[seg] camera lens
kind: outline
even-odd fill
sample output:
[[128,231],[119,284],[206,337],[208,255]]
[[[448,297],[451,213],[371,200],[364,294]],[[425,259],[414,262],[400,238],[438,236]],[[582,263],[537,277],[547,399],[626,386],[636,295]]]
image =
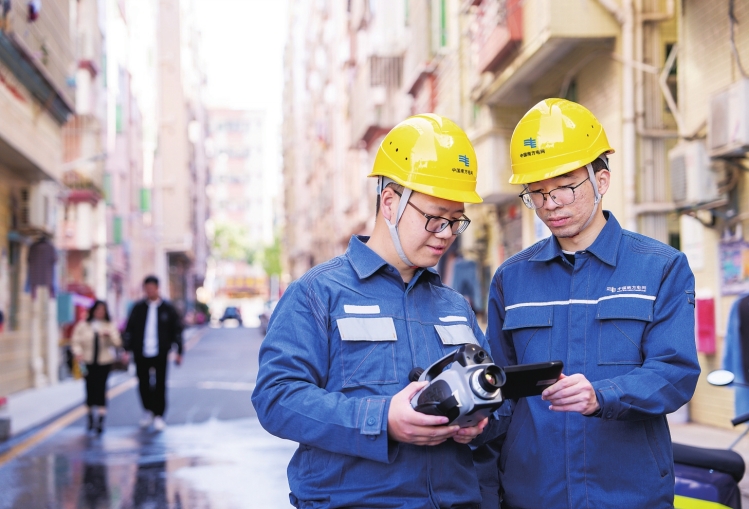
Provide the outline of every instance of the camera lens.
[[484,399],[493,399],[506,380],[504,372],[500,367],[490,364],[483,368],[475,370],[471,378],[471,388],[476,395]]
[[503,371],[497,365],[490,365],[485,368],[482,376],[478,377],[479,383],[484,390],[488,392],[493,392],[501,387],[504,383],[505,379]]

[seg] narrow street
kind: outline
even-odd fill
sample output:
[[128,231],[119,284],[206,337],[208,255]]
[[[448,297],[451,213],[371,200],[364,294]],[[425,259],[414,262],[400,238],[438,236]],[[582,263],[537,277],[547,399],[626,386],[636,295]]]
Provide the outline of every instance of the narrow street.
[[138,427],[141,412],[136,383],[125,381],[130,387],[109,401],[108,423],[102,438],[87,436],[83,417],[28,450],[0,465],[0,509],[140,508],[223,509],[263,508],[268,509],[289,507],[286,465],[296,445],[267,434],[258,424],[250,399],[257,371],[257,353],[262,337],[257,328],[207,328],[196,335],[197,343],[186,353],[182,367],[169,366],[167,428],[160,433]]

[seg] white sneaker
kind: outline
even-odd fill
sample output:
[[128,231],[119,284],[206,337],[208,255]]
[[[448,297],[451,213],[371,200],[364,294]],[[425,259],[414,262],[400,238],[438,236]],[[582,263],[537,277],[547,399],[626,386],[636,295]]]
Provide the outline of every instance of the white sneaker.
[[150,426],[153,422],[154,418],[152,412],[148,411],[144,411],[143,415],[140,421],[139,422],[140,427],[142,428],[146,428]]
[[162,431],[166,426],[165,422],[161,416],[156,416],[153,421],[153,426],[154,430],[158,431]]

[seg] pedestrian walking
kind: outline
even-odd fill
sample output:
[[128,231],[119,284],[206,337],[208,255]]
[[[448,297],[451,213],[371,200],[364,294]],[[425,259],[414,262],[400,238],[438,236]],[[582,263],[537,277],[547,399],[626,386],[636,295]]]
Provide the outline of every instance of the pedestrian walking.
[[124,333],[125,348],[133,353],[139,384],[139,391],[144,412],[139,425],[145,428],[151,425],[158,431],[163,430],[165,426],[164,416],[166,408],[166,384],[168,356],[173,347],[177,349],[174,361],[177,366],[181,365],[183,351],[182,338],[183,325],[175,307],[160,297],[158,278],[152,275],[144,278],[143,289],[146,297],[134,305],[130,313]]
[[[106,302],[97,299],[89,310],[86,320],[78,322],[75,326],[72,335],[71,346],[76,362],[85,364],[86,402],[88,409],[88,430],[101,434],[104,428],[104,423],[107,411],[106,390],[107,380],[113,364],[117,358],[116,350],[122,346],[120,334],[116,326],[111,320]],[[127,362],[126,353],[122,361]]]
[[475,190],[477,174],[476,154],[464,131],[445,117],[428,114],[410,117],[393,128],[381,142],[370,177],[378,177],[376,219],[372,236],[352,236],[346,253],[316,267],[288,287],[274,311],[259,354],[259,371],[252,400],[260,422],[271,434],[300,443],[288,467],[291,503],[297,508],[322,507],[477,508],[482,498],[469,444],[484,430],[487,418],[474,427],[447,426],[448,418],[415,412],[409,401],[426,383],[409,382],[409,372],[416,367],[427,367],[465,343],[489,348],[467,299],[443,284],[433,267],[470,222],[464,213],[464,203],[482,202]]
[[507,260],[498,268],[490,288],[487,337],[496,361],[511,364],[563,360],[565,373],[539,397],[523,398],[515,402],[507,433],[501,448],[498,465],[503,493],[502,509],[564,508],[674,508],[674,472],[671,441],[666,415],[691,400],[700,371],[694,337],[695,281],[684,254],[654,239],[622,229],[612,213],[603,209],[602,200],[611,183],[608,155],[614,152],[598,119],[581,105],[558,98],[539,101],[520,121],[511,137],[512,183],[523,185],[522,200],[551,231],[552,235]]

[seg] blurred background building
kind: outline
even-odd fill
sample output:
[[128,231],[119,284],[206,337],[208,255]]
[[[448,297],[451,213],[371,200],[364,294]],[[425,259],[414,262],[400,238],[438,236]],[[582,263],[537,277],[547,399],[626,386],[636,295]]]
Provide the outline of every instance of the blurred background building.
[[263,247],[272,240],[273,215],[272,202],[266,190],[267,160],[265,138],[267,130],[265,113],[261,111],[212,109],[208,111],[210,159],[209,168],[210,179],[209,196],[210,219],[209,228],[213,240],[210,277],[204,286],[214,298],[239,299],[257,296],[267,297],[268,289],[264,271],[257,259]]
[[55,384],[68,373],[65,345],[73,322],[83,316],[94,297],[108,300],[114,319],[123,324],[131,304],[142,296],[141,283],[146,274],[156,274],[162,281],[163,295],[173,300],[189,322],[194,316],[196,289],[202,285],[208,258],[205,137],[207,124],[202,92],[205,83],[199,33],[192,1],[169,0],[130,3],[117,0],[52,0],[43,2],[2,2],[0,21],[0,397],[25,389]]
[[[312,266],[344,250],[350,235],[368,233],[374,221],[374,183],[366,180],[380,140],[389,129],[411,114],[435,111],[463,126],[475,144],[479,167],[479,192],[485,203],[466,208],[473,223],[438,267],[448,285],[459,282],[481,315],[492,274],[505,259],[550,234],[544,225],[516,199],[520,189],[507,183],[511,173],[508,146],[514,126],[529,108],[545,97],[561,97],[582,103],[600,119],[616,152],[611,158],[613,183],[603,203],[627,228],[645,234],[685,251],[697,278],[697,344],[705,373],[720,366],[729,309],[737,296],[749,291],[749,249],[743,233],[748,225],[745,152],[749,146],[749,89],[745,64],[749,65],[749,33],[738,31],[738,25],[749,21],[749,6],[741,2],[686,0],[364,0],[344,2],[291,0],[285,67],[283,143],[284,198],[286,218],[284,241],[286,270],[292,280]],[[724,426],[732,410],[730,391],[714,391],[702,380],[689,409],[693,420]]]
[[0,335],[0,386],[5,393],[56,381],[58,361],[54,268],[57,261],[54,235],[57,225],[60,199],[65,193],[63,185],[63,126],[74,111],[75,91],[69,79],[69,70],[75,67],[75,48],[71,36],[68,0],[53,0],[45,3],[44,13],[37,13],[21,2],[3,4],[0,21],[0,172],[0,309],[3,314],[3,331]]
[[[467,208],[472,225],[437,266],[445,281],[465,294],[481,317],[493,272],[504,260],[550,233],[517,199],[518,189],[510,184],[509,140],[516,123],[529,108],[546,96],[564,97],[584,104],[601,120],[617,153],[611,157],[613,182],[604,203],[628,227],[685,251],[697,278],[697,340],[704,373],[720,366],[731,306],[749,290],[749,228],[746,153],[749,147],[749,33],[738,28],[749,20],[749,4],[729,0],[289,0],[284,59],[283,119],[280,131],[263,108],[220,108],[206,105],[209,60],[201,30],[205,15],[197,0],[126,2],[122,0],[13,0],[0,5],[0,398],[15,391],[52,384],[66,375],[64,348],[70,324],[84,313],[92,298],[106,298],[120,324],[140,292],[144,275],[159,275],[164,295],[174,301],[190,324],[216,299],[276,298],[286,284],[317,264],[343,252],[352,234],[368,234],[374,223],[375,189],[369,174],[380,140],[393,126],[411,114],[429,112],[445,115],[464,127],[477,148],[480,203]],[[729,421],[731,392],[712,390],[702,381],[688,410],[693,420],[718,425]],[[263,80],[265,69],[235,65],[236,82]],[[276,199],[271,191],[280,167],[283,173],[283,194]],[[260,47],[221,47],[222,52],[265,51]]]

